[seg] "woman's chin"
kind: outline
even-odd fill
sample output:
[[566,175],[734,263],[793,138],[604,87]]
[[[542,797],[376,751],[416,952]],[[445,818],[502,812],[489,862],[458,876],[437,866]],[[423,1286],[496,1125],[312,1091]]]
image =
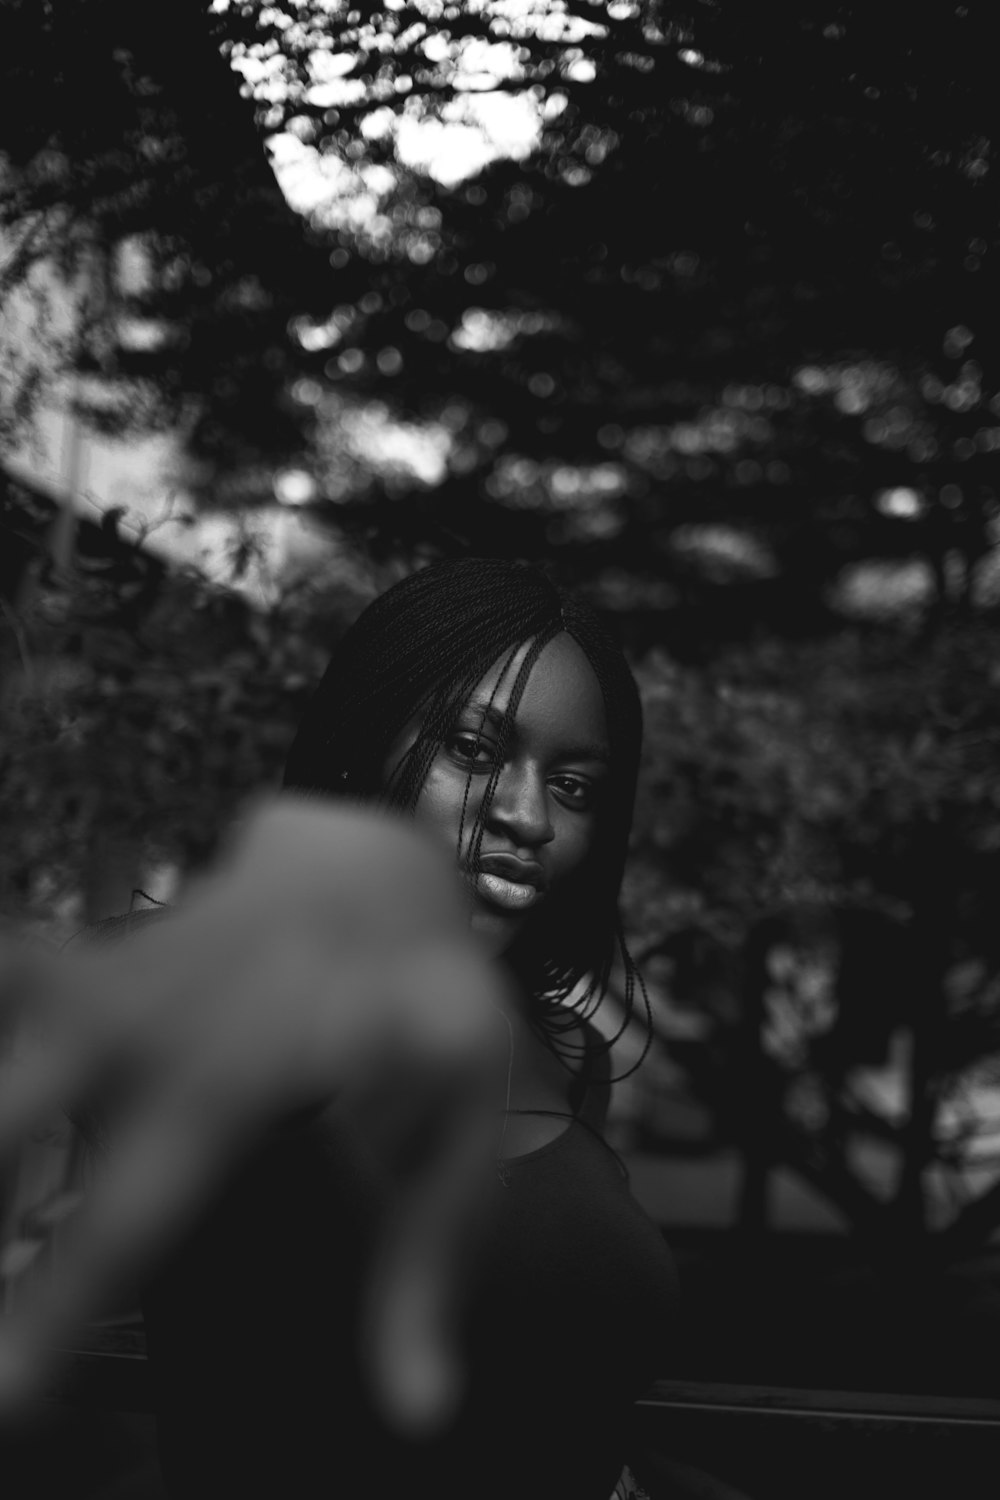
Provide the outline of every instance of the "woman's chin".
[[499,956],[507,951],[526,927],[528,914],[505,911],[477,901],[472,911],[470,924],[473,934],[490,957]]

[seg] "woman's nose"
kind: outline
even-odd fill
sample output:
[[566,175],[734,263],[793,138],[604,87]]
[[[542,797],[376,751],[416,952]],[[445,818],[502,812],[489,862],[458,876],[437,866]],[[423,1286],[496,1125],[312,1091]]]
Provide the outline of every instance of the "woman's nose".
[[531,848],[547,843],[554,837],[554,831],[550,817],[549,801],[544,779],[530,768],[508,765],[501,773],[486,821],[504,832],[517,846]]

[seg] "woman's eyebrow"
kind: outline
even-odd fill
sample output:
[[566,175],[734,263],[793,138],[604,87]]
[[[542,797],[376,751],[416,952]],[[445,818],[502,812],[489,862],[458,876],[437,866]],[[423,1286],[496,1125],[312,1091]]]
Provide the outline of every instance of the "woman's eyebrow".
[[[590,760],[610,765],[611,759],[610,752],[606,744],[596,743],[582,743],[566,746],[561,752],[562,758],[576,760]],[[505,713],[493,703],[483,700],[471,699],[467,705],[468,709],[479,715],[499,730],[504,721]]]
[[568,759],[577,760],[591,760],[610,765],[611,761],[610,753],[606,745],[590,744],[581,744],[569,747],[563,751],[563,756]]
[[505,716],[504,711],[488,700],[471,699],[467,702],[466,709],[480,715],[498,729],[502,726]]

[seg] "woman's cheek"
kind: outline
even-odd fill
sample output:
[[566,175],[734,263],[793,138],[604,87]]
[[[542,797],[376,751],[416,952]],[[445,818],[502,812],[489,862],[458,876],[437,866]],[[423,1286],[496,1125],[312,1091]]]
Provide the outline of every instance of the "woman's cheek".
[[556,823],[556,836],[553,842],[551,866],[551,878],[554,884],[573,875],[582,868],[594,846],[596,835],[596,823],[592,817],[579,814],[564,814]]
[[448,841],[453,852],[457,852],[464,803],[465,814],[463,842],[469,838],[478,812],[480,798],[473,783],[469,788],[466,799],[467,776],[447,766],[433,766],[424,784],[415,811],[417,820],[431,831],[435,831]]

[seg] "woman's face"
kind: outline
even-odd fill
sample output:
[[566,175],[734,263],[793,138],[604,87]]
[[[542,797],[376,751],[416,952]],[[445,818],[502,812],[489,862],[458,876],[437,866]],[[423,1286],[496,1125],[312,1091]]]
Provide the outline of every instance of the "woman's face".
[[[436,756],[417,802],[416,819],[459,852],[459,866],[469,879],[473,902],[472,925],[492,955],[504,952],[529,922],[538,921],[555,891],[581,869],[593,847],[610,767],[608,731],[602,692],[586,656],[571,636],[562,632],[544,648],[530,673],[511,730],[495,794],[484,819],[477,874],[470,870],[474,831],[497,752],[500,723],[529,644],[522,646],[504,671],[505,654],[480,681]],[[387,781],[416,738],[417,728],[411,724],[391,750],[384,770]]]

